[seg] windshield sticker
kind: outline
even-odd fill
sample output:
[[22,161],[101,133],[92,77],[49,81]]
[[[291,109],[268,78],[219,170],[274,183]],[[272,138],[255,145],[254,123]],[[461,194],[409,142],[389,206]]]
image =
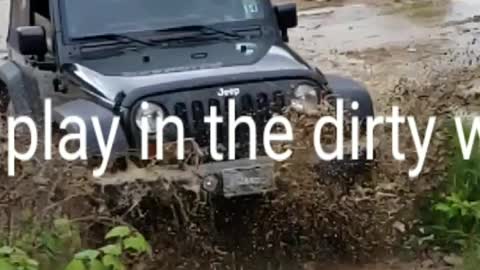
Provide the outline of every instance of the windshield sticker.
[[246,17],[250,19],[256,17],[256,15],[259,11],[259,9],[258,4],[256,0],[241,0],[243,1],[243,5],[245,12]]

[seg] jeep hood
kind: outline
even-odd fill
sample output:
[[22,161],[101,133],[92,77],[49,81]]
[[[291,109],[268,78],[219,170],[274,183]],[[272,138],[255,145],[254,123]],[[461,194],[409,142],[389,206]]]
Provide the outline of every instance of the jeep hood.
[[259,55],[254,55],[253,63],[241,63],[226,65],[215,62],[204,62],[198,65],[165,67],[145,72],[121,72],[117,74],[108,74],[102,65],[96,65],[86,62],[87,64],[82,63],[68,64],[63,67],[65,74],[84,86],[83,88],[96,96],[113,101],[121,93],[126,94],[122,106],[129,107],[137,100],[146,96],[172,91],[177,91],[183,89],[192,89],[216,85],[223,86],[244,81],[255,81],[281,78],[316,77],[316,72],[287,47],[282,45],[272,45]]

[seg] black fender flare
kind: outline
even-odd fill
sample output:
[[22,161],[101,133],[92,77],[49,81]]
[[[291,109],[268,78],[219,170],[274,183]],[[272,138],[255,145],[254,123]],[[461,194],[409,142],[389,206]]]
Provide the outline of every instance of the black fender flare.
[[[110,110],[90,101],[83,99],[78,99],[73,101],[63,104],[52,109],[52,121],[59,125],[62,121],[68,117],[73,116],[81,118],[84,122],[86,127],[86,132],[87,154],[90,156],[97,156],[101,153],[100,150],[92,120],[91,122],[92,117],[98,117],[102,132],[106,142],[110,132],[114,117],[121,117],[116,115]],[[111,159],[123,156],[129,151],[129,145],[125,133],[121,124],[122,122],[120,119],[118,128],[115,135],[111,153]],[[78,126],[71,124],[66,127],[66,133],[78,133]]]
[[[328,82],[328,86],[332,92],[334,98],[340,98],[344,99],[344,108],[352,112],[352,116],[356,116],[363,120],[370,116],[374,117],[374,109],[373,102],[369,93],[365,86],[358,82],[350,78],[345,77],[337,75],[325,75]],[[351,103],[356,100],[359,104],[359,108],[356,112],[351,110]]]
[[0,65],[0,81],[7,87],[9,95],[14,107],[16,112],[20,115],[33,116],[34,114],[34,109],[31,104],[35,104],[31,98],[32,95],[29,94],[27,82],[26,82],[22,71],[16,64],[11,61],[7,61]]
[[[332,95],[335,99],[342,98],[344,101],[344,109],[349,111],[352,116],[357,116],[361,122],[362,127],[366,128],[366,118],[375,116],[374,108],[372,99],[366,87],[362,84],[350,78],[337,75],[326,75],[329,89],[332,91]],[[338,173],[342,170],[346,170],[350,172],[357,173],[361,172],[370,167],[369,163],[366,159],[366,153],[364,148],[361,151],[359,160],[353,160],[333,161],[330,165],[332,169],[329,171]],[[357,101],[359,105],[358,110],[354,111],[350,108],[353,101]]]

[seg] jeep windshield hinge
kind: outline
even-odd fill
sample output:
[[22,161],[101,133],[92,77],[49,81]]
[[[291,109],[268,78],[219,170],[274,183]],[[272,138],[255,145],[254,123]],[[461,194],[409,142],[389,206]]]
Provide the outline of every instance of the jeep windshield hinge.
[[57,77],[58,78],[54,78],[53,81],[54,91],[59,93],[66,94],[68,92],[68,88],[64,85],[61,79]]
[[126,94],[122,91],[115,96],[114,101],[114,105],[113,110],[115,113],[119,113],[120,112],[120,108],[126,96]]
[[31,63],[32,67],[38,68],[39,70],[55,72],[57,71],[57,66],[55,62],[49,62],[34,60],[32,60]]

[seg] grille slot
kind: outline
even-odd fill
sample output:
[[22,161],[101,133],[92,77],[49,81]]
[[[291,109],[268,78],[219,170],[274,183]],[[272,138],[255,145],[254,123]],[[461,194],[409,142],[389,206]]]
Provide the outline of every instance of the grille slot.
[[242,115],[251,115],[253,114],[255,109],[251,95],[243,95],[241,98],[241,111]]
[[[217,115],[222,115],[222,109],[221,111],[220,101],[216,99],[209,99],[208,103],[207,114],[208,115],[210,115],[210,107],[215,107],[217,110]],[[223,131],[222,124],[217,124],[217,140],[223,138]],[[208,127],[206,132],[208,135],[208,139],[209,141],[210,128]]]
[[285,95],[280,91],[276,91],[273,96],[273,101],[272,110],[273,112],[278,114],[282,112],[282,110],[286,105],[285,99]]
[[187,109],[185,103],[177,103],[176,105],[175,103],[173,110],[173,114],[175,115],[181,119],[183,123],[185,128],[187,128],[189,125],[190,121],[189,121]]
[[192,133],[197,142],[201,145],[204,145],[208,143],[208,134],[207,134],[206,130],[209,130],[205,122],[204,124],[205,111],[201,101],[193,101],[192,104],[192,110],[193,128]]

